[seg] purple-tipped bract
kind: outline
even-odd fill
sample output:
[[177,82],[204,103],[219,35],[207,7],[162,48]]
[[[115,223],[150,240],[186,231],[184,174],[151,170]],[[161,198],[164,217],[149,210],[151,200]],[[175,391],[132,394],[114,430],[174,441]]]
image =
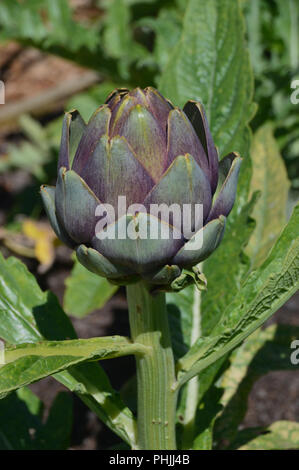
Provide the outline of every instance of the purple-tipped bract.
[[[115,282],[123,283],[132,282],[141,278],[153,283],[168,285],[180,275],[183,268],[189,269],[209,256],[218,246],[223,236],[225,221],[234,204],[241,158],[233,152],[218,162],[218,154],[211,135],[203,106],[195,101],[188,101],[182,110],[174,106],[156,90],[150,87],[143,90],[138,88],[130,92],[125,89],[116,90],[107,98],[106,103],[97,109],[86,125],[77,110],[66,114],[64,120],[58,166],[57,188],[42,186],[42,195],[46,210],[54,230],[63,242],[76,249],[79,260],[89,269]],[[167,224],[171,236],[154,239],[132,238],[116,239],[96,235],[97,218],[95,209],[102,204],[110,204],[117,210],[118,196],[126,196],[127,207],[134,203],[143,205],[148,211],[152,204],[175,204],[179,206],[201,204],[203,209],[203,226],[196,226],[195,218],[191,220],[192,229],[196,232],[189,241],[185,237],[181,225],[172,220]],[[154,222],[159,228],[159,235],[165,230],[166,221],[141,210],[138,214],[120,215],[118,220],[108,220],[108,227],[101,229],[112,231],[120,226],[130,224],[149,226]],[[199,236],[203,237],[203,245],[198,250],[190,250],[190,244]]]

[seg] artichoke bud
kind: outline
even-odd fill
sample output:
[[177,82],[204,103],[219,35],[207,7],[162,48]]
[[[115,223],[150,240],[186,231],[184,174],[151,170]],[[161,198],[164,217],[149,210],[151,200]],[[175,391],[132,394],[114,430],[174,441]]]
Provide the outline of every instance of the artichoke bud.
[[89,270],[117,284],[128,284],[144,278],[155,289],[178,290],[193,282],[201,289],[205,287],[205,281],[198,269],[198,264],[209,256],[219,245],[224,234],[226,218],[234,205],[241,159],[236,153],[229,154],[220,161],[211,135],[203,106],[196,101],[188,101],[182,110],[174,106],[155,89],[149,87],[143,90],[138,88],[130,92],[125,89],[115,90],[94,113],[86,125],[77,111],[66,113],[63,123],[56,187],[42,186],[41,192],[46,211],[56,235],[66,244],[76,250],[79,261]]

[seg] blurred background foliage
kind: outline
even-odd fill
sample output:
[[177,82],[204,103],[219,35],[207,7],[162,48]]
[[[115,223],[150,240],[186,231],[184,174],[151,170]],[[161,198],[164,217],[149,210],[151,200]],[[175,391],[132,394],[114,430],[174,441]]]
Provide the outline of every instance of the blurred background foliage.
[[[112,297],[117,289],[106,281],[90,273],[73,260],[71,251],[59,244],[45,218],[38,192],[42,183],[55,184],[57,159],[59,146],[63,111],[77,107],[86,121],[115,87],[157,86],[174,50],[181,36],[187,0],[0,0],[0,79],[5,83],[6,105],[0,105],[0,235],[1,251],[21,257],[37,277],[42,288],[52,288],[60,297],[66,312],[80,318],[101,307]],[[254,101],[259,105],[251,124],[253,134],[252,151],[253,173],[250,194],[257,190],[265,191],[253,212],[258,227],[246,249],[246,254],[251,256],[253,266],[257,266],[264,260],[280,231],[291,208],[299,198],[299,106],[291,103],[292,81],[299,78],[299,0],[240,0],[247,28],[247,38],[255,79]],[[30,422],[34,421],[39,449],[43,446],[43,437],[51,423],[41,424],[38,412],[31,409],[37,398],[25,393],[15,398]],[[62,278],[67,289],[62,288],[58,269],[59,263],[67,269]],[[256,250],[256,239],[267,241]],[[83,295],[87,283],[90,291],[88,299]],[[53,413],[61,406],[62,398],[53,407]],[[67,445],[62,438],[56,445],[63,447]],[[51,284],[49,273],[54,273],[55,283]],[[65,424],[70,434],[70,420]]]
[[[13,0],[2,0],[0,6],[0,40],[4,45],[9,41],[15,41],[24,47],[32,47],[68,59],[97,73],[85,76],[79,75],[85,92],[76,93],[81,83],[69,83],[70,87],[62,91],[63,76],[57,77],[58,92],[47,96],[48,89],[42,89],[43,97],[36,97],[31,104],[18,99],[19,105],[0,113],[0,125],[12,120],[25,139],[16,146],[10,146],[0,162],[0,172],[15,168],[25,169],[39,181],[50,180],[54,173],[51,169],[59,143],[60,118],[56,120],[47,114],[55,107],[55,101],[66,109],[77,107],[86,120],[98,105],[102,103],[109,92],[117,86],[157,86],[161,72],[169,60],[169,56],[180,37],[187,0]],[[241,0],[247,24],[248,41],[255,78],[255,100],[258,105],[258,110],[252,123],[253,131],[266,122],[272,122],[274,133],[285,161],[293,189],[299,189],[299,138],[298,133],[299,117],[298,108],[290,102],[291,82],[299,75],[299,0]],[[8,74],[9,63],[3,62],[0,69],[3,82]],[[40,115],[39,121],[31,119],[23,114]],[[48,123],[40,125],[40,121],[46,114]],[[90,88],[88,79],[97,83]],[[62,110],[56,107],[56,114],[61,114]]]
[[[48,287],[45,275],[53,266],[55,260],[71,267],[74,262],[70,252],[58,242],[44,217],[44,213],[38,193],[41,183],[55,184],[57,158],[59,146],[63,111],[77,107],[86,121],[97,107],[104,102],[108,94],[116,87],[158,86],[161,77],[182,34],[184,17],[188,0],[2,0],[0,4],[0,78],[5,84],[6,104],[0,107],[0,240],[4,252],[16,254],[32,262],[31,266],[41,277],[40,282]],[[250,194],[262,189],[262,198],[256,203],[253,215],[257,222],[257,228],[246,250],[254,267],[261,263],[271,248],[294,204],[299,198],[299,107],[291,103],[292,81],[299,77],[299,0],[241,0],[241,5],[246,23],[248,44],[255,78],[254,100],[258,106],[251,125],[254,136],[251,154],[253,169]],[[70,277],[65,283],[64,308],[80,317],[101,306],[112,296],[115,290],[75,264]],[[78,287],[90,282],[94,287],[94,295],[87,302],[78,303]],[[265,244],[256,251],[257,242],[265,239]],[[100,291],[104,300],[100,301]]]

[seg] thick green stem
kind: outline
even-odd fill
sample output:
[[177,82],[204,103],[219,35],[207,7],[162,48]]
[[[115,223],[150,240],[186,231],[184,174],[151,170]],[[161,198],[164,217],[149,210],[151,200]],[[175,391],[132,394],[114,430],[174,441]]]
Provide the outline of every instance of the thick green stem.
[[175,378],[174,360],[169,330],[165,298],[165,294],[151,295],[145,283],[141,282],[127,287],[127,294],[129,309],[129,314],[132,340],[149,347],[149,352],[140,357],[136,356],[138,396],[138,414],[137,418],[138,426],[138,448],[148,450],[161,450],[176,449],[175,430],[175,415],[177,394],[174,390]]

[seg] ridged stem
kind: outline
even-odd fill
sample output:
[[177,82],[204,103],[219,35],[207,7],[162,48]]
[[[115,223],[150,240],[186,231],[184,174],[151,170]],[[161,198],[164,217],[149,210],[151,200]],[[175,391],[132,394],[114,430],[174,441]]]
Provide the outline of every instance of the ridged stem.
[[137,422],[138,436],[137,441],[139,449],[148,450],[171,450],[176,449],[175,428],[176,393],[173,389],[175,382],[175,373],[173,353],[171,344],[166,307],[165,294],[151,295],[145,283],[140,282],[127,286],[127,293],[131,334],[134,341],[149,347],[149,352],[140,357],[136,356],[137,378],[137,389],[138,409]]

